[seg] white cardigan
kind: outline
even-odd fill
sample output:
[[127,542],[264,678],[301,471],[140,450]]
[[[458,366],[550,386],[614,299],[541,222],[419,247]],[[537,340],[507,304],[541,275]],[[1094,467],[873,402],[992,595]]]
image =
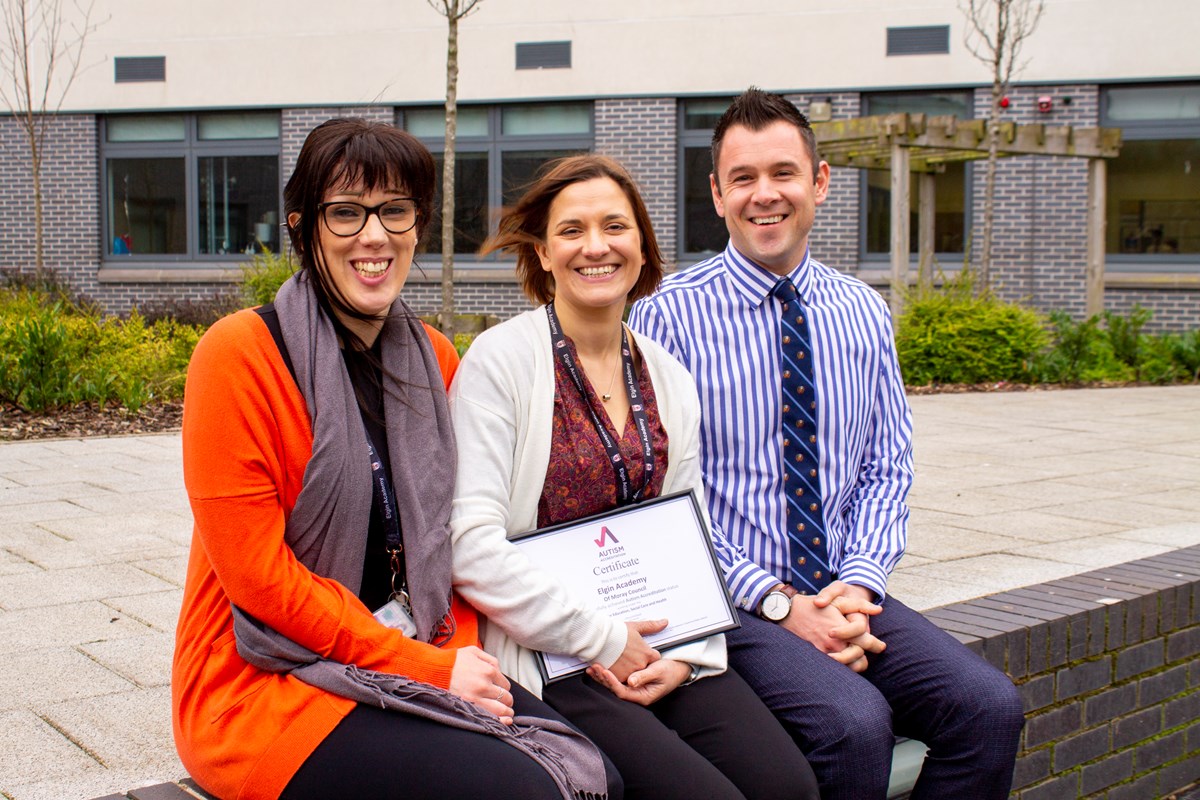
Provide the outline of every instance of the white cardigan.
[[[566,654],[609,666],[618,659],[627,642],[627,626],[592,607],[560,581],[536,567],[507,538],[536,528],[538,506],[549,464],[555,382],[550,333],[544,306],[507,321],[479,335],[463,358],[450,390],[450,405],[457,441],[458,469],[451,521],[454,587],[487,618],[480,620],[483,648],[497,657],[503,672],[540,697],[543,681],[533,649]],[[658,410],[670,444],[662,494],[694,489],[701,509],[705,509],[699,462],[699,401],[691,375],[655,341],[633,333],[655,388]],[[672,649],[669,657],[700,666],[702,675],[720,674],[727,666],[723,634]]]

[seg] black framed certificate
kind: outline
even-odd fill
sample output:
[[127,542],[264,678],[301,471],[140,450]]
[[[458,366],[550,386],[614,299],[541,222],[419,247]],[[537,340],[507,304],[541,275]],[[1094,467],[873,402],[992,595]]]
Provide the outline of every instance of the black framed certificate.
[[[685,491],[622,507],[612,511],[522,534],[512,540],[534,564],[559,578],[571,591],[590,600],[597,609],[620,621],[667,618],[669,624],[662,632],[644,637],[656,649],[672,647],[740,626],[716,558],[708,529],[693,492]],[[589,663],[569,655],[540,653],[540,665],[548,683],[585,670]]]

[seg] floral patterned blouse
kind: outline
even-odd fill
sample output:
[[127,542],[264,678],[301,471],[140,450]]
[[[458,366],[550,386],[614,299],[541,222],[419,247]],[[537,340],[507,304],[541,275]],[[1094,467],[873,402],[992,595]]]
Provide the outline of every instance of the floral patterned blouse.
[[[555,390],[550,459],[538,509],[538,526],[543,527],[610,510],[618,504],[615,474],[585,403],[590,403],[614,439],[616,434],[598,394],[584,375],[587,400],[581,397],[569,374],[559,359],[555,359]],[[644,359],[637,352],[639,386],[643,395],[655,460],[651,484],[642,494],[642,500],[657,497],[661,492],[666,472],[668,453],[668,438],[659,416],[654,388],[647,372]],[[633,417],[628,414],[619,444],[633,487],[641,487],[644,466],[641,443]],[[624,384],[619,377],[615,391],[623,391]],[[575,355],[575,344],[567,337],[568,346]],[[631,337],[630,342],[636,353],[636,346]]]

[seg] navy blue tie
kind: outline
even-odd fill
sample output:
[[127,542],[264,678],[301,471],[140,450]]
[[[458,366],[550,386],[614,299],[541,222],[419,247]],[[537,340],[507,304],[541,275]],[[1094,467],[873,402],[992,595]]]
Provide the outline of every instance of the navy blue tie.
[[790,546],[789,565],[792,584],[803,593],[817,593],[831,581],[821,502],[819,467],[819,444],[817,435],[818,399],[814,384],[810,336],[803,306],[790,279],[785,277],[778,282],[771,292],[781,304],[781,402],[785,492],[787,501],[786,523]]

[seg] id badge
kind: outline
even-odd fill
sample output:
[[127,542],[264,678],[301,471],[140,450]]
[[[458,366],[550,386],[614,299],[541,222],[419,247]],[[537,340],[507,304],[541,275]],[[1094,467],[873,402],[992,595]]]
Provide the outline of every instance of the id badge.
[[411,638],[416,634],[417,629],[411,613],[399,599],[394,598],[374,612],[373,615],[379,622],[387,627],[399,630],[407,637]]

